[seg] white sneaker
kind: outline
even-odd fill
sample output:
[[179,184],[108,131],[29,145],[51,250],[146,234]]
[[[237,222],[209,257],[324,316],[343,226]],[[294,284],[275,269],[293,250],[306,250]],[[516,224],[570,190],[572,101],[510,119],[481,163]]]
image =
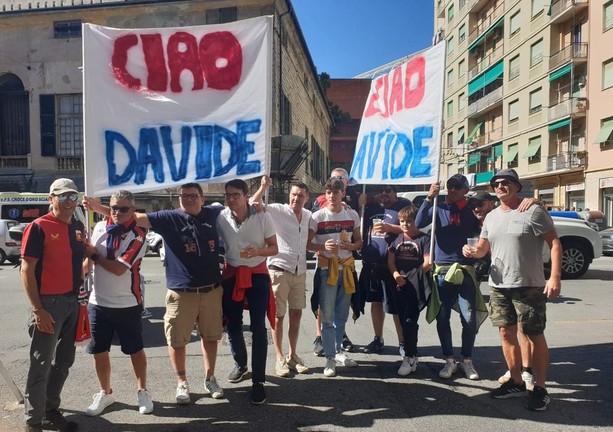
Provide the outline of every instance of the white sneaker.
[[304,362],[301,358],[297,356],[293,359],[288,356],[286,359],[288,368],[300,374],[306,373],[310,370],[309,369],[304,363]]
[[100,414],[107,407],[114,403],[115,399],[113,394],[108,394],[103,390],[93,396],[93,403],[86,409],[85,414],[88,416],[96,416]]
[[289,377],[290,375],[290,370],[289,368],[285,357],[280,357],[282,358],[277,358],[275,367],[275,371],[278,377]]
[[204,384],[204,394],[210,394],[212,398],[216,399],[220,399],[224,397],[224,392],[222,388],[218,384],[215,377],[211,376],[209,379],[205,379]]
[[336,376],[336,362],[334,358],[330,358],[326,360],[326,365],[323,372],[324,376],[328,377],[332,377]]
[[508,382],[511,377],[511,372],[508,370],[507,370],[504,375],[503,375],[498,378],[498,382],[501,384]]
[[358,366],[357,362],[347,356],[346,354],[342,353],[337,353],[335,357],[336,364],[341,366],[350,367],[356,367]]
[[535,381],[533,376],[530,372],[526,371],[521,372],[522,379],[526,385],[527,390],[532,391],[534,387]]
[[189,404],[191,400],[190,398],[189,387],[187,381],[184,381],[179,384],[178,385],[176,389],[176,397],[175,397],[177,404],[183,405],[185,404]]
[[455,359],[447,359],[445,365],[441,370],[439,373],[439,377],[441,378],[448,379],[457,371],[457,363],[453,360]]
[[467,378],[471,380],[479,380],[479,375],[474,367],[474,366],[471,359],[464,359],[460,364],[460,365],[464,372],[466,377]]
[[413,372],[415,372],[417,367],[417,359],[416,355],[411,357],[404,357],[404,358],[400,367],[398,370],[398,375],[402,376],[406,376]]
[[146,389],[142,389],[137,392],[137,397],[139,408],[139,412],[142,414],[147,414],[152,412],[154,407],[153,402],[149,393]]

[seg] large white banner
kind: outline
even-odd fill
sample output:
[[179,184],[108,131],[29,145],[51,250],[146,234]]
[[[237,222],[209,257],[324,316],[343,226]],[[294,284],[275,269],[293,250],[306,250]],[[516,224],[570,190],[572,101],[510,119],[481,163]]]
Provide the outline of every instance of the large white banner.
[[435,46],[412,57],[406,62],[387,73],[373,79],[361,123],[350,175],[361,184],[429,184],[438,180],[441,133],[445,54],[445,43],[440,43]]
[[226,24],[186,27],[142,29],[116,29],[89,24],[83,24],[85,188],[87,195],[104,196],[122,188],[137,192],[166,188],[189,182],[224,182],[234,178],[252,178],[269,172],[271,102],[272,16],[266,16]]

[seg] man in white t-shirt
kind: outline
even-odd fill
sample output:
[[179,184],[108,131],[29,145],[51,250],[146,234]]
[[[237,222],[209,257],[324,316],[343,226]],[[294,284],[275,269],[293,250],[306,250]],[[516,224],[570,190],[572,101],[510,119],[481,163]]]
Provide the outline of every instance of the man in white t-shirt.
[[[273,293],[275,297],[276,310],[275,327],[272,332],[277,358],[275,369],[277,375],[283,377],[290,377],[290,370],[299,373],[306,373],[309,369],[305,366],[304,362],[297,354],[297,345],[302,314],[302,310],[306,308],[306,248],[311,212],[303,208],[309,197],[309,190],[307,185],[303,183],[296,183],[291,187],[287,204],[276,203],[266,204],[266,211],[272,216],[277,235],[279,250],[278,254],[268,258],[267,263],[272,282]],[[259,202],[272,183],[271,179],[267,176],[263,176],[261,180],[261,186],[250,200]],[[288,330],[289,348],[288,357],[283,354],[283,324],[289,305],[289,326]]]
[[95,226],[92,238],[92,243],[97,251],[90,258],[94,263],[93,289],[89,301],[89,310],[92,338],[87,348],[87,352],[94,355],[94,363],[101,390],[93,396],[93,403],[86,409],[86,416],[98,416],[105,408],[116,401],[111,385],[111,366],[109,353],[114,335],[118,335],[122,352],[130,356],[137,383],[137,397],[140,414],[153,412],[153,403],[146,387],[146,375],[147,363],[142,335],[142,299],[140,277],[140,264],[146,250],[144,246],[146,232],[136,224],[134,195],[130,192],[125,190],[119,190],[112,195],[110,201],[110,216],[107,221],[101,221]]
[[356,212],[343,206],[342,201],[345,191],[345,186],[340,180],[329,179],[324,186],[327,203],[326,207],[315,212],[312,216],[309,227],[308,249],[319,252],[318,265],[320,276],[318,287],[319,314],[321,314],[321,328],[324,353],[326,357],[325,376],[331,377],[336,375],[336,365],[355,367],[357,363],[342,353],[342,341],[346,322],[348,318],[351,298],[356,289],[353,251],[361,248],[360,219]]

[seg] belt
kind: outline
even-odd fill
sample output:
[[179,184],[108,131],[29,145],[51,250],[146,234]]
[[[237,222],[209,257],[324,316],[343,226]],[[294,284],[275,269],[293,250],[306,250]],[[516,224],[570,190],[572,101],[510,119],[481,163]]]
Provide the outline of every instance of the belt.
[[220,283],[219,282],[214,284],[197,287],[189,288],[179,288],[173,289],[173,291],[180,292],[194,293],[203,294],[210,292],[219,287],[220,287]]
[[268,269],[276,271],[285,272],[287,271],[285,269],[275,265],[268,265]]

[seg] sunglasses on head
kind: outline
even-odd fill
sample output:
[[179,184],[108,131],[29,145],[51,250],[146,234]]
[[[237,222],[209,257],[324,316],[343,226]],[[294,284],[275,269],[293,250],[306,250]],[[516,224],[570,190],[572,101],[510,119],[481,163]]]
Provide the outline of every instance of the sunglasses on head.
[[60,195],[55,195],[60,203],[62,203],[68,200],[75,202],[78,200],[78,195],[76,194],[62,194]]
[[112,213],[120,213],[124,214],[129,212],[132,208],[133,207],[123,206],[111,206],[110,208]]

